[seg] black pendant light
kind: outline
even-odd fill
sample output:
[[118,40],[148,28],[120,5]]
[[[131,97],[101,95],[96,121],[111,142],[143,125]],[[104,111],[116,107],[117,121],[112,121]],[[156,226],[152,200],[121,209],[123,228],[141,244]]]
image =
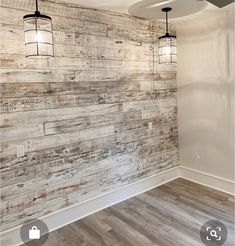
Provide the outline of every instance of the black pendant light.
[[52,24],[52,20],[50,16],[44,15],[41,14],[38,9],[38,0],[36,0],[36,10],[34,14],[25,15],[23,18],[24,26],[25,39],[26,57],[31,58],[45,58],[52,57],[54,56],[53,41]]
[[176,36],[170,35],[168,29],[168,11],[169,13],[172,9],[170,7],[167,7],[162,9],[162,11],[166,13],[166,33],[165,35],[160,37],[159,40],[159,63],[162,64],[166,63],[167,64],[176,63],[177,61],[177,57],[176,40]]

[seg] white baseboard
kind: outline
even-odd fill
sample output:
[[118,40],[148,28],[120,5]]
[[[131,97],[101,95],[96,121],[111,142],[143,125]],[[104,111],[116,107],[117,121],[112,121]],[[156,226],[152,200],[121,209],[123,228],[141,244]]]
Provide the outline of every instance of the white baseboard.
[[224,179],[220,177],[216,176],[206,173],[192,169],[181,166],[179,168],[180,175],[181,177],[189,180],[217,190],[219,190],[229,194],[234,195],[235,193],[235,182],[230,180]]
[[[106,208],[130,198],[154,188],[158,186],[180,177],[179,167],[175,167],[152,176],[120,188],[97,197],[64,209],[48,215],[40,219],[44,221],[47,225],[50,232],[65,226],[73,222]],[[5,231],[1,234],[0,245],[3,246],[17,246],[22,244],[22,241],[20,237],[20,226],[19,226],[12,229]]]

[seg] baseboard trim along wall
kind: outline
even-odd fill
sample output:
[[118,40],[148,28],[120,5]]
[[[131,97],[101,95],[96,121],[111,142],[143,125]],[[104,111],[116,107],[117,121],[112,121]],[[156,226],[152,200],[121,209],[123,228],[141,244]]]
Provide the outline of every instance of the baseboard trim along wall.
[[[235,185],[234,181],[227,180],[205,173],[195,170],[180,166],[181,167],[175,167],[149,177],[139,181],[120,188],[114,191],[109,192],[102,195],[86,201],[53,213],[41,218],[48,226],[50,232],[65,226],[76,221],[99,211],[130,198],[154,188],[177,178],[181,177],[206,186],[234,195]],[[15,246],[23,244],[20,237],[20,226],[19,226],[12,229],[5,231],[1,234],[0,245],[3,246]]]
[[[158,186],[180,177],[179,168],[175,167],[141,180],[122,187],[114,191],[112,191],[84,202],[64,209],[48,215],[39,219],[43,220],[48,226],[50,232],[65,226],[69,224],[101,210],[123,201],[130,198],[154,188]],[[21,245],[22,241],[20,237],[20,226],[19,226],[4,232],[1,234],[0,245],[3,246],[12,246]]]
[[219,190],[226,193],[233,195],[235,194],[235,182],[230,180],[224,179],[220,177],[216,176],[200,171],[193,169],[191,169],[186,167],[180,166],[179,168],[179,172],[181,177],[200,184],[207,186],[214,189]]

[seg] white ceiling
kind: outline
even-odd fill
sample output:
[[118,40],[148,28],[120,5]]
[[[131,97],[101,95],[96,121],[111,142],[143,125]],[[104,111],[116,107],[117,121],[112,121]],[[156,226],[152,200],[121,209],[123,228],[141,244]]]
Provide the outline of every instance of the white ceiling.
[[164,19],[164,16],[161,10],[164,7],[172,7],[173,11],[170,14],[170,19],[175,18],[175,21],[185,18],[178,18],[187,16],[189,17],[202,12],[206,12],[212,10],[219,10],[219,8],[209,3],[205,0],[55,0],[57,1],[86,6],[94,8],[101,9],[109,10],[120,13],[127,13],[131,15],[145,18],[156,19]]

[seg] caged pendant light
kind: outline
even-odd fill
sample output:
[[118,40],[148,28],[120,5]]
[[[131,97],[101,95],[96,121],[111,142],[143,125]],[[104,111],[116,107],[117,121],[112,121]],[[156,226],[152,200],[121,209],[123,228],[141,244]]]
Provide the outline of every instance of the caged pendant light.
[[44,58],[53,57],[54,55],[53,41],[52,26],[52,20],[50,16],[44,15],[41,14],[38,9],[38,0],[36,0],[36,10],[34,14],[25,15],[23,18],[24,25],[25,41],[26,57],[29,58]]
[[162,64],[167,64],[176,63],[177,61],[177,57],[176,40],[176,36],[170,35],[168,29],[168,11],[169,13],[172,9],[169,7],[165,8],[163,8],[162,11],[166,13],[166,34],[163,36],[159,37],[159,63]]

